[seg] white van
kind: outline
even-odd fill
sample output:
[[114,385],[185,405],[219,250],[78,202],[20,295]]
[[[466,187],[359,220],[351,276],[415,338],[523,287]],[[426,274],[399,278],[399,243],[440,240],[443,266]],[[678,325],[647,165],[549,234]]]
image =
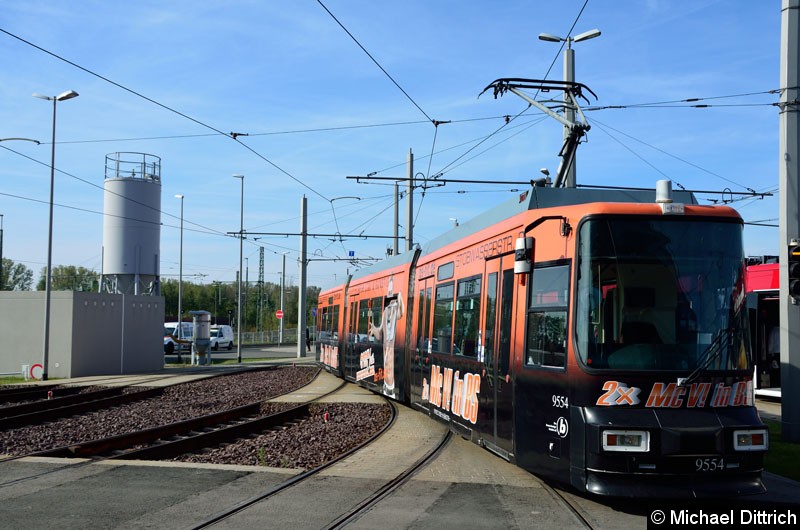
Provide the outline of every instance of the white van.
[[221,325],[217,326],[211,326],[210,331],[210,345],[212,350],[216,351],[223,347],[230,351],[234,345],[234,335],[231,326],[225,325]]
[[179,335],[178,322],[169,322],[164,324],[164,350],[165,354],[171,354],[184,351],[190,352],[193,334],[193,323],[189,322],[182,322]]

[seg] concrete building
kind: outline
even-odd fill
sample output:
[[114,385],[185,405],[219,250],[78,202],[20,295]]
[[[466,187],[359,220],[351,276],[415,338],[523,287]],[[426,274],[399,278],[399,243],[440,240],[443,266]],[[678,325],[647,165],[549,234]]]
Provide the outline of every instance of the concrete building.
[[[87,376],[149,372],[163,369],[163,341],[164,297],[64,291],[53,291],[51,297],[51,325],[48,375],[50,379]],[[44,313],[45,292],[0,292],[0,359],[0,373],[21,373],[23,366],[32,367],[43,362],[42,322]]]

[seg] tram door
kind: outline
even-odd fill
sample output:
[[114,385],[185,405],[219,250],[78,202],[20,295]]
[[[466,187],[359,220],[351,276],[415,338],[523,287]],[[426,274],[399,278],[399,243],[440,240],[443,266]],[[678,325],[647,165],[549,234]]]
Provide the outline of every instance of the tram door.
[[485,293],[483,303],[485,310],[482,328],[484,360],[486,371],[486,382],[490,392],[487,414],[492,435],[486,440],[488,448],[498,450],[506,456],[513,452],[512,434],[513,430],[512,381],[510,374],[510,353],[512,338],[514,277],[513,264],[513,255],[507,255],[486,260],[484,276]]
[[358,367],[358,354],[355,349],[357,341],[358,333],[357,325],[358,321],[358,300],[350,301],[350,306],[347,317],[349,321],[346,330],[346,335],[344,338],[345,351],[344,358],[344,373],[346,378],[354,381]]
[[430,370],[431,332],[431,300],[433,281],[432,277],[417,281],[417,287],[418,301],[416,309],[417,324],[416,344],[412,345],[414,353],[410,368],[412,372],[412,401],[422,403],[421,397],[423,382],[423,378],[428,377]]

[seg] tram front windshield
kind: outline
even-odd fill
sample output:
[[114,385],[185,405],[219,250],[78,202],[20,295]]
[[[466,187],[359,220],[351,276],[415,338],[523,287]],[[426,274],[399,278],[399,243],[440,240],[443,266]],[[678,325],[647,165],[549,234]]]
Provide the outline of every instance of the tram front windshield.
[[582,223],[579,233],[578,299],[575,330],[578,356],[588,368],[603,370],[671,370],[698,373],[749,369],[750,358],[744,304],[744,266],[741,223],[671,217],[647,218],[596,217]]

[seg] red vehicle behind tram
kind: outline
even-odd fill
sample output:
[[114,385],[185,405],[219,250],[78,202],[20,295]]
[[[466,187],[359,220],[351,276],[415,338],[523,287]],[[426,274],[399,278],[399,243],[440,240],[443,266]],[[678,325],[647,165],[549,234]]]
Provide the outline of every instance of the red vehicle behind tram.
[[780,326],[779,303],[779,269],[778,256],[762,256],[755,258],[748,258],[746,281],[751,334],[755,367],[755,376],[756,394],[767,398],[781,398],[780,374],[780,339],[779,330]]
[[466,222],[415,251],[393,256],[348,278],[347,283],[320,293],[317,317],[319,360],[334,374],[404,402],[449,425],[451,429],[525,469],[601,496],[694,497],[762,493],[761,470],[769,436],[755,409],[745,293],[741,217],[725,206],[700,206],[689,192],[674,192],[675,202],[655,203],[653,191],[636,191],[534,187],[517,198]]

